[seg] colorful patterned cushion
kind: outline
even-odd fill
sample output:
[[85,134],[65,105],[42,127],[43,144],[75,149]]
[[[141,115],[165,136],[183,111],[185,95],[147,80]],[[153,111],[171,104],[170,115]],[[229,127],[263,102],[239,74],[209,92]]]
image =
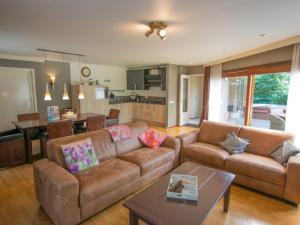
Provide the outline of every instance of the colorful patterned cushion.
[[77,173],[99,164],[98,160],[95,154],[94,148],[92,142],[90,138],[88,138],[79,141],[64,145],[60,145],[63,152],[65,160],[66,165],[68,169],[71,173]]
[[128,139],[132,137],[132,134],[130,128],[126,125],[116,125],[114,126],[113,126],[106,128],[110,134],[114,142],[117,142]]
[[139,139],[147,146],[155,149],[159,147],[161,143],[165,140],[166,136],[164,133],[157,131],[151,128],[148,128],[146,131],[139,135]]

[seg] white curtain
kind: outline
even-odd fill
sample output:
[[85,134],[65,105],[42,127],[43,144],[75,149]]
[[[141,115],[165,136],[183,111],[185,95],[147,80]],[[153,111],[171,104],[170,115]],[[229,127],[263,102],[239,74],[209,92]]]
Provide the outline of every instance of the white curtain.
[[294,46],[294,48],[292,62],[289,90],[286,117],[286,121],[285,130],[291,132],[295,135],[295,143],[299,145],[300,145],[300,91],[300,44],[298,44]]
[[221,106],[221,88],[222,70],[222,66],[223,65],[219,64],[211,67],[210,74],[210,79],[209,98],[209,107],[208,120],[213,121],[219,122],[220,120]]

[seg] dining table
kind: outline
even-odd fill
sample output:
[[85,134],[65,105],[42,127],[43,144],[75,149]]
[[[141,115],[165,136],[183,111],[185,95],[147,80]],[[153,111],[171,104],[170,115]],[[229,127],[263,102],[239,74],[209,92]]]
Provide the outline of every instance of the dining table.
[[[32,130],[39,130],[40,133],[42,130],[46,130],[48,123],[52,123],[53,122],[49,122],[47,118],[42,118],[40,119],[35,120],[19,121],[12,121],[12,122],[16,127],[17,129],[21,130],[24,134],[26,154],[26,159],[27,163],[32,163],[33,161],[32,148]],[[90,117],[100,115],[102,114],[90,113],[77,113],[77,118],[67,119],[62,118],[58,120],[54,121],[55,122],[65,120],[72,120],[73,124],[73,127],[82,123],[86,122],[87,118]]]

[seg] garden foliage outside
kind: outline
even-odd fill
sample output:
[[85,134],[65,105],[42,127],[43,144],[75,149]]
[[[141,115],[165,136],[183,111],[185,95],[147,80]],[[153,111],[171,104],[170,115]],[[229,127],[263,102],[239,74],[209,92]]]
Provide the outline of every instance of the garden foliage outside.
[[259,104],[270,104],[283,105],[287,105],[288,91],[290,77],[289,73],[273,73],[269,74],[264,74],[255,76],[254,102],[254,103]]

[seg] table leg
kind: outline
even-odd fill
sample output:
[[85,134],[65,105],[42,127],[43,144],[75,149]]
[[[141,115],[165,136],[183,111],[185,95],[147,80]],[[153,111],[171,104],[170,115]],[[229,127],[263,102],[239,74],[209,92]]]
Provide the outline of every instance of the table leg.
[[133,211],[129,210],[129,224],[132,225],[138,225],[138,217]]
[[224,194],[224,212],[228,212],[229,208],[230,200],[230,195],[231,187],[230,185]]
[[31,129],[29,128],[27,129],[25,129],[24,135],[25,135],[26,151],[27,159],[27,163],[31,163],[33,162],[32,155],[32,144]]

